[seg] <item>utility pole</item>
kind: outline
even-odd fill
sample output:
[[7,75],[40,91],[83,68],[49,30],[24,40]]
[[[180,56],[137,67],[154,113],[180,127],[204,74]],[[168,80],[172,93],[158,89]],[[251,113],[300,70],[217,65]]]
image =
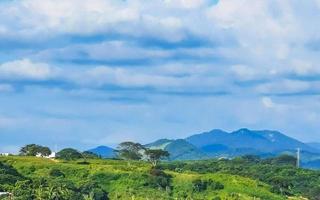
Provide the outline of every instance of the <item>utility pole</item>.
[[297,159],[296,164],[297,168],[300,168],[300,148],[297,148]]

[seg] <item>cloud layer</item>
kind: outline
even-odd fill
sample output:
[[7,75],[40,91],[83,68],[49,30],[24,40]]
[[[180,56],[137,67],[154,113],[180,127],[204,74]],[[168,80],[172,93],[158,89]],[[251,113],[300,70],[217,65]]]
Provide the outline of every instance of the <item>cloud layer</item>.
[[[96,144],[104,137],[107,144],[119,142],[111,139],[119,140],[132,139],[148,141],[158,137],[179,137],[195,132],[213,128],[233,129],[242,127],[278,129],[301,140],[320,140],[317,111],[319,111],[320,77],[319,55],[320,47],[320,2],[316,0],[302,2],[297,0],[269,1],[229,0],[157,0],[151,1],[129,0],[125,1],[85,0],[81,1],[73,0],[26,0],[22,1],[1,1],[0,6],[0,103],[6,107],[0,111],[0,125],[5,139],[2,145],[13,146],[17,138],[24,134],[43,142],[64,132],[57,143],[74,145],[78,138],[80,147]],[[89,141],[86,136],[89,132],[94,136]],[[292,116],[292,112],[297,112],[297,117]]]

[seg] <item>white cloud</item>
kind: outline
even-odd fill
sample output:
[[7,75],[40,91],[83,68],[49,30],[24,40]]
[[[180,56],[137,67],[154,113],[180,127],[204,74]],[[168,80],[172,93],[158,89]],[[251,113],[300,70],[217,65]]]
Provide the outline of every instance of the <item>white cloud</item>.
[[24,59],[20,60],[17,60],[4,63],[0,65],[0,78],[5,79],[13,80],[26,79],[39,80],[43,80],[47,79],[52,76],[53,71],[48,64],[42,63],[35,63],[31,61],[28,59]]
[[310,83],[304,81],[292,80],[281,80],[279,81],[275,81],[267,83],[262,84],[257,86],[255,90],[259,93],[265,94],[263,93],[272,94],[296,94],[305,92],[312,88]]
[[318,74],[320,74],[320,69],[319,67],[315,67],[312,62],[303,60],[299,60],[295,59],[293,60],[292,61],[292,66],[293,70],[292,70],[295,74],[304,76],[307,75],[312,76]]
[[261,100],[262,104],[267,108],[273,108],[275,106],[271,98],[267,97],[263,97]]
[[[107,26],[116,23],[128,22],[135,21],[139,16],[137,11],[135,8],[125,7],[124,3],[113,3],[112,1],[92,0],[85,0],[80,3],[76,0],[65,1],[61,0],[56,1],[50,0],[46,1],[36,0],[27,0],[9,8],[9,13],[18,15],[20,19],[21,24],[31,31],[40,32],[45,32],[50,34],[50,31],[61,33],[79,33],[84,34],[102,30]],[[24,11],[24,17],[16,12]]]
[[206,4],[207,3],[206,0],[164,0],[164,2],[170,5],[177,7],[182,7],[188,9],[192,9],[200,7]]
[[259,73],[256,68],[246,66],[244,65],[235,65],[230,67],[232,68],[230,69],[231,73],[241,80],[250,80],[259,78],[261,78],[257,76],[262,72]]

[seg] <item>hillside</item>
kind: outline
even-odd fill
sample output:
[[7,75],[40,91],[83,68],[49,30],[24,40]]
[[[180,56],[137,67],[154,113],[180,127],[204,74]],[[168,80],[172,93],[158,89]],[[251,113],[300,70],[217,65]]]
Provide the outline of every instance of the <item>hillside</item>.
[[[168,169],[166,170],[167,184],[166,188],[161,186],[163,179],[158,186],[155,175],[150,174],[150,164],[143,162],[131,162],[130,166],[126,161],[112,160],[90,160],[90,163],[86,163],[74,161],[73,162],[53,161],[45,159],[30,157],[0,157],[0,163],[4,163],[0,167],[12,165],[16,172],[12,172],[18,177],[25,177],[17,184],[0,182],[0,188],[16,192],[22,192],[18,188],[28,182],[28,186],[24,186],[26,191],[32,189],[32,184],[37,184],[41,176],[41,181],[46,184],[40,185],[42,191],[36,190],[35,195],[40,195],[39,192],[44,192],[55,185],[57,189],[62,185],[67,184],[71,191],[76,191],[74,195],[82,194],[81,198],[90,195],[92,190],[101,196],[105,194],[111,199],[160,199],[202,199],[252,199],[253,197],[263,199],[277,200],[286,199],[284,196],[271,192],[271,186],[266,184],[252,179],[230,174],[226,174],[221,172],[213,173],[201,173],[184,171],[180,172]],[[3,171],[0,168],[0,173],[8,173]]]
[[211,131],[192,135],[184,139],[171,140],[167,139],[161,139],[144,146],[151,148],[157,148],[167,150],[170,154],[170,160],[198,160],[212,158],[232,158],[245,155],[257,155],[264,158],[277,156],[282,154],[295,155],[298,147],[301,149],[301,160],[304,167],[320,168],[319,162],[320,160],[320,150],[317,143],[308,144],[297,140],[277,131],[265,130],[251,130],[244,128],[230,133],[219,129],[215,129]]
[[320,143],[312,142],[314,143],[307,143],[308,145],[314,148],[319,150],[320,152]]
[[[18,173],[25,177],[34,181],[40,177],[47,180],[49,186],[51,181],[61,180],[69,182],[68,184],[73,184],[75,188],[79,187],[84,184],[98,184],[102,191],[106,191],[110,199],[130,199],[133,197],[136,199],[170,199],[181,198],[204,199],[211,199],[215,197],[228,198],[238,197],[238,199],[249,199],[255,196],[264,199],[285,199],[277,194],[270,193],[270,186],[251,179],[222,173],[201,174],[190,172],[179,173],[172,171],[166,171],[170,176],[170,188],[164,189],[159,189],[158,185],[153,185],[153,181],[149,174],[149,170],[150,166],[146,163],[140,162],[133,162],[129,167],[125,161],[103,160],[91,160],[89,164],[78,164],[75,162],[58,162],[39,158],[23,157],[1,157],[0,161],[11,165],[16,169]],[[220,189],[212,187],[211,188],[195,190],[192,182],[196,180],[210,180],[223,185]],[[52,168],[64,175],[59,176],[52,174]]]
[[86,151],[91,152],[97,155],[102,157],[103,158],[112,158],[116,156],[113,148],[111,148],[107,146],[98,146],[98,147],[91,149],[90,149]]
[[220,130],[212,130],[212,131],[194,135],[185,139],[190,143],[200,148],[203,148],[209,145],[219,144],[227,147],[230,149],[251,149],[257,152],[261,152],[268,153],[280,151],[291,150],[295,150],[298,148],[304,149],[306,151],[317,152],[317,150],[299,141],[289,137],[277,131],[263,130],[261,131],[251,130],[243,128],[236,131],[230,133]]
[[145,146],[152,149],[162,149],[168,151],[170,154],[169,160],[194,160],[205,159],[209,157],[202,151],[195,146],[182,139],[175,140],[161,139],[146,145]]

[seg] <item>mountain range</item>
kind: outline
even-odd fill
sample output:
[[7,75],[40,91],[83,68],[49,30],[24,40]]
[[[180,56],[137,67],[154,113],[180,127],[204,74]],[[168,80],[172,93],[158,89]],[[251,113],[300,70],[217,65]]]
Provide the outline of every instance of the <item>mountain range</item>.
[[[277,131],[265,130],[251,130],[243,128],[236,131],[228,132],[218,129],[211,130],[211,131],[193,135],[183,139],[177,139],[173,140],[169,139],[160,139],[154,142],[144,145],[147,147],[153,149],[162,149],[168,151],[170,154],[169,160],[196,160],[214,158],[230,158],[238,156],[251,154],[260,156],[261,157],[270,157],[285,153],[288,154],[295,155],[298,148],[301,150],[301,157],[304,164],[313,168],[320,168],[320,143],[304,143],[288,136]],[[111,147],[101,146],[94,149],[88,150],[106,158],[115,157],[114,151]]]

